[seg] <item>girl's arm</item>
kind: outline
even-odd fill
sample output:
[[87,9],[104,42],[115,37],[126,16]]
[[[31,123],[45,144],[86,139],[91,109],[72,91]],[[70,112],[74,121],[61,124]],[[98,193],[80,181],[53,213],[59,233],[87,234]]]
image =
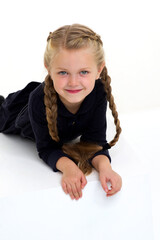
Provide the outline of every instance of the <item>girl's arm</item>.
[[63,152],[61,148],[61,144],[57,143],[56,141],[52,140],[50,135],[49,134],[48,126],[45,113],[45,109],[42,92],[39,96],[39,91],[43,89],[36,89],[36,91],[33,91],[30,95],[28,107],[29,117],[33,132],[35,137],[36,145],[39,157],[56,172],[59,170],[56,168],[56,164],[58,160],[62,157],[69,157],[68,155]]
[[[106,156],[102,155],[97,155],[99,156],[94,157],[92,161],[92,164],[94,167],[99,173],[99,177],[102,187],[107,194],[107,196],[111,196],[118,192],[121,189],[122,185],[122,180],[120,176],[115,172],[113,171],[109,160]],[[107,182],[110,182],[111,184],[111,189],[108,189]]]
[[[87,142],[94,143],[103,147],[103,149],[102,150],[97,152],[93,157],[97,156],[98,155],[104,155],[109,158],[109,159],[111,163],[111,158],[109,154],[106,138],[107,121],[106,118],[107,104],[106,93],[104,89],[103,83],[101,81],[97,80],[96,82],[95,98],[96,99],[94,103],[93,111],[89,113],[90,119],[89,119],[87,127],[85,128],[83,133],[80,139],[83,142]],[[89,161],[92,165],[92,159],[89,159]]]

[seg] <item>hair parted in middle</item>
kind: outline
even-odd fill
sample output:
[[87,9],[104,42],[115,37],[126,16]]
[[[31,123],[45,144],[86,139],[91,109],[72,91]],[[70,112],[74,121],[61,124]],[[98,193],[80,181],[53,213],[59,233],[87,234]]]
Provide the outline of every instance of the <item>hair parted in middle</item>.
[[[66,25],[59,28],[55,31],[50,33],[47,39],[47,44],[46,49],[44,55],[44,64],[49,70],[55,55],[62,49],[74,49],[91,48],[97,64],[97,68],[101,66],[104,61],[105,63],[104,54],[103,43],[100,36],[92,30],[86,26],[79,24],[74,24],[70,25]],[[92,171],[92,167],[88,161],[95,153],[103,148],[103,147],[96,144],[87,143],[83,142],[77,143],[67,143],[62,146],[63,151],[73,158],[77,163],[84,174],[88,174]],[[44,94],[44,101],[46,109],[46,116],[48,124],[49,133],[51,137],[54,141],[58,142],[59,140],[57,125],[57,95],[54,86],[53,81],[48,73],[45,79]],[[113,116],[116,129],[116,134],[112,141],[108,142],[110,147],[114,146],[118,140],[121,132],[120,122],[118,118],[118,115],[112,94],[112,89],[110,85],[111,79],[108,74],[106,66],[104,66],[100,76],[101,80],[104,85],[104,88],[106,92],[107,100]]]

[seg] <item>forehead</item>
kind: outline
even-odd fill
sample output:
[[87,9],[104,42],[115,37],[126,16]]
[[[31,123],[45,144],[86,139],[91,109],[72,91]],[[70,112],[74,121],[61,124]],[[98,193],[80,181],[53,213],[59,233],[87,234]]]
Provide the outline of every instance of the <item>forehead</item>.
[[55,55],[53,60],[52,63],[52,67],[59,68],[72,68],[77,67],[81,68],[97,66],[96,65],[95,59],[92,51],[91,48],[85,48],[81,49],[62,49]]

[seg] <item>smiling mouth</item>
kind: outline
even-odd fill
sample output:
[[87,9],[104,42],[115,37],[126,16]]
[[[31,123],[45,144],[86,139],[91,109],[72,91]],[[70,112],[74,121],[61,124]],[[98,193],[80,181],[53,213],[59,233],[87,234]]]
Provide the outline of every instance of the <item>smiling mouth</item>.
[[83,89],[75,90],[70,90],[66,89],[67,92],[74,94],[79,92]]

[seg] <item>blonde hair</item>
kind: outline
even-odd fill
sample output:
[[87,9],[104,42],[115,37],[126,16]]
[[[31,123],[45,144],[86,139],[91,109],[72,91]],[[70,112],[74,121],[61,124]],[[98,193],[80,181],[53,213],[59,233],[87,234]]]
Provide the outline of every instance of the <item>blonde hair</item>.
[[[49,69],[56,53],[62,49],[78,49],[90,47],[92,48],[96,63],[97,63],[97,67],[100,67],[104,61],[104,56],[103,43],[100,36],[86,26],[79,24],[74,24],[72,25],[66,25],[61,27],[55,31],[50,33],[47,39],[47,44],[44,56],[44,65]],[[46,116],[48,124],[49,133],[53,140],[58,142],[59,140],[57,125],[57,95],[53,85],[53,82],[49,74],[45,77],[44,97],[44,101],[46,109]],[[92,166],[88,163],[88,159],[92,157],[95,153],[104,147],[94,144],[81,142],[74,144],[64,144],[61,149],[70,156],[79,164],[79,167],[85,174],[89,174],[92,170]],[[100,77],[107,95],[107,100],[108,100],[111,111],[114,118],[114,122],[116,127],[116,134],[112,141],[108,142],[110,147],[114,146],[118,140],[121,132],[120,122],[118,118],[118,115],[112,94],[112,90],[110,85],[111,79],[108,75],[107,69],[105,65],[102,71]]]

